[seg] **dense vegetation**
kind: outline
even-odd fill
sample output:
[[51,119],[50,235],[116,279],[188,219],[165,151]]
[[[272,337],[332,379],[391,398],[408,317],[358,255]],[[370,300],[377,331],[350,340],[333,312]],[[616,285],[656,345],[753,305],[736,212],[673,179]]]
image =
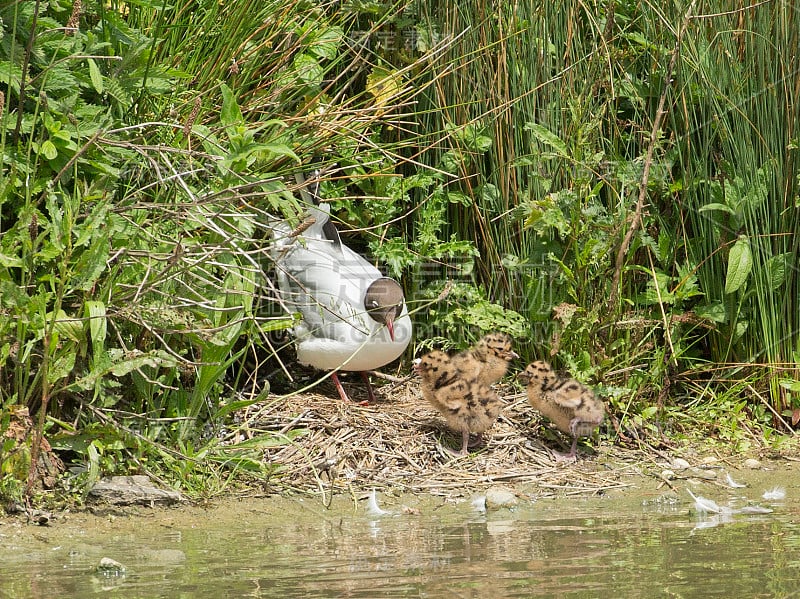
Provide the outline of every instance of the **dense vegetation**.
[[694,423],[706,434],[743,449],[755,427],[767,441],[780,442],[800,418],[800,200],[797,175],[800,14],[788,3],[704,2],[653,4],[628,1],[527,3],[330,2],[73,2],[18,1],[0,7],[0,232],[0,495],[32,492],[46,441],[81,468],[60,482],[79,493],[101,474],[149,470],[190,490],[214,492],[239,472],[264,472],[258,451],[270,438],[231,444],[219,431],[237,409],[266,398],[272,371],[281,371],[283,332],[293,321],[274,301],[266,224],[274,214],[299,224],[303,210],[292,174],[313,161],[326,173],[321,193],[330,200],[349,244],[372,257],[403,283],[417,329],[416,348],[466,345],[487,329],[503,329],[515,335],[524,358],[546,358],[602,391],[623,430],[654,438],[669,424],[677,435]]

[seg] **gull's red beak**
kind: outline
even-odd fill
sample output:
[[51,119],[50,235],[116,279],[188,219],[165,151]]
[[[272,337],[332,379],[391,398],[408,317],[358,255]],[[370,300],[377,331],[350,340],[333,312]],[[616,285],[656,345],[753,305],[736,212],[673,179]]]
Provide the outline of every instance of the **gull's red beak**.
[[385,323],[390,335],[390,337],[393,342],[395,341],[394,328],[393,319],[391,316],[387,316]]

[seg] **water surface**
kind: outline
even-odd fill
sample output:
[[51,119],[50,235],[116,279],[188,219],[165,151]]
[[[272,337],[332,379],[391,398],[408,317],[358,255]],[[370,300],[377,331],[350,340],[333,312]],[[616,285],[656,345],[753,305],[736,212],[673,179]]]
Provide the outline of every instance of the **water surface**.
[[[16,520],[0,520],[0,597],[225,597],[599,597],[607,593],[628,597],[800,597],[800,534],[798,523],[800,485],[797,476],[774,473],[763,476],[751,475],[748,488],[732,489],[717,485],[676,482],[677,495],[651,484],[605,497],[529,501],[523,498],[516,509],[482,512],[468,499],[378,496],[387,515],[368,514],[367,502],[337,498],[329,509],[314,499],[274,499],[226,500],[208,508],[154,509],[121,516],[66,515],[48,527],[30,526]],[[685,488],[735,510],[752,503],[771,508],[773,513],[713,515],[697,513]],[[125,575],[106,578],[94,569],[103,556],[125,564]],[[761,493],[778,483],[786,489],[785,500],[762,500]]]

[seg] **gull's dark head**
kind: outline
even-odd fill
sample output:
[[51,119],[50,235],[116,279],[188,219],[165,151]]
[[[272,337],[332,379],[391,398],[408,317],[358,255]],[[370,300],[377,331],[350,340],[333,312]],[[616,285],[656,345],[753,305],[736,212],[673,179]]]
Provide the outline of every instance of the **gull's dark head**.
[[381,324],[385,324],[393,342],[394,340],[394,322],[402,312],[404,301],[404,296],[401,286],[394,280],[387,277],[381,277],[373,282],[368,288],[364,297],[364,306],[372,319]]

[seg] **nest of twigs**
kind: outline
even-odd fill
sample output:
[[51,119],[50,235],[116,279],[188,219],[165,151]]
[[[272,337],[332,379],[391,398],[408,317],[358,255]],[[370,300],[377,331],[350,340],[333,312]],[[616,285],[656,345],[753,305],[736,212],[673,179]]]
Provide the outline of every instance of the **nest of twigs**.
[[460,434],[447,430],[443,418],[421,397],[417,378],[409,378],[383,385],[377,392],[378,400],[367,405],[340,400],[332,386],[324,383],[318,389],[323,392],[273,397],[265,404],[251,407],[241,414],[240,431],[247,437],[274,435],[277,444],[264,450],[264,459],[276,467],[272,488],[318,494],[361,492],[373,488],[401,493],[423,493],[439,495],[468,495],[494,484],[526,484],[526,492],[538,495],[600,494],[608,490],[629,486],[631,477],[642,475],[628,451],[624,459],[609,442],[580,443],[577,464],[557,463],[551,449],[564,449],[570,441],[555,431],[530,408],[524,396],[510,387],[498,386],[497,391],[507,405],[493,428],[484,435],[484,443],[463,457],[455,457],[444,448],[459,449]]

